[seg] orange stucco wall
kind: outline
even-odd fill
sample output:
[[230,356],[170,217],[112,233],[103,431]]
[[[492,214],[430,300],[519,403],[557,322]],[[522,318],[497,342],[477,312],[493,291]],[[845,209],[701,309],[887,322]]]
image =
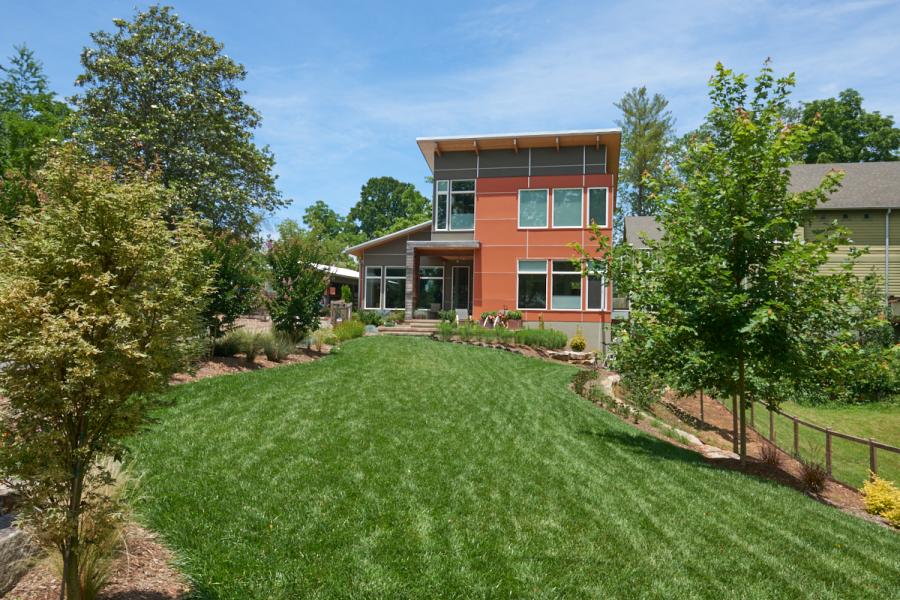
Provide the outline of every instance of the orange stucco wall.
[[[519,229],[518,224],[518,190],[523,189],[549,189],[548,206],[552,206],[552,189],[557,188],[583,188],[583,223],[587,224],[587,187],[607,187],[609,191],[609,227],[602,231],[607,236],[611,236],[612,215],[615,205],[615,175],[607,174],[487,178],[477,178],[476,191],[477,195],[474,238],[480,242],[480,249],[474,253],[474,266],[473,311],[476,316],[485,311],[516,308],[517,278],[517,261],[524,258],[543,259],[572,259],[576,253],[566,245],[576,241],[594,251],[597,245],[591,245],[591,229],[586,226],[580,229]],[[545,321],[582,322],[609,322],[612,303],[612,286],[607,286],[606,310],[601,312],[580,310],[523,310],[526,321],[536,321],[541,314]],[[582,307],[587,305],[586,286],[582,285]],[[550,279],[548,274],[548,303]]]

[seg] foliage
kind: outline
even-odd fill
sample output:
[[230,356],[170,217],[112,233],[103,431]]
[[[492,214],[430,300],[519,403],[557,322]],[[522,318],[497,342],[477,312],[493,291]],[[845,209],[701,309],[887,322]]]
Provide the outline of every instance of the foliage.
[[617,123],[622,130],[622,164],[619,175],[620,188],[617,200],[622,214],[635,215],[656,215],[659,211],[659,195],[652,194],[645,177],[660,178],[671,146],[674,130],[674,119],[668,109],[668,101],[660,94],[649,95],[646,86],[629,90],[615,106],[623,113]]
[[566,334],[560,331],[549,329],[523,329],[515,331],[515,339],[518,344],[532,347],[556,350],[564,348],[568,340]]
[[311,340],[312,344],[317,352],[321,352],[323,347],[327,342],[328,338],[334,336],[332,330],[321,328],[312,333]]
[[446,341],[450,341],[455,333],[455,326],[450,322],[442,320],[438,325],[438,334],[441,340]]
[[393,324],[401,324],[405,322],[405,311],[401,309],[397,310],[392,310],[387,317],[387,321]]
[[418,192],[413,184],[402,182],[392,177],[372,177],[362,187],[359,200],[348,213],[347,220],[368,240],[413,225],[418,224],[431,219],[431,203],[427,198]]
[[75,81],[84,90],[73,98],[79,114],[79,139],[100,157],[121,168],[135,161],[147,168],[156,165],[160,170],[162,183],[176,191],[178,203],[170,209],[176,215],[189,208],[207,220],[215,230],[228,229],[243,236],[254,232],[261,215],[286,204],[275,187],[274,160],[268,148],[258,148],[253,141],[253,133],[260,123],[260,115],[244,101],[244,93],[239,86],[246,76],[245,68],[223,53],[223,44],[179,19],[171,8],[154,5],[136,13],[132,20],[116,19],[114,32],[99,31],[90,35],[95,46],[86,48],[81,55],[82,73]]
[[497,341],[505,345],[509,345],[515,343],[515,331],[502,326],[494,329]]
[[296,232],[291,228],[290,223],[282,223],[279,227],[280,238],[276,241],[272,242],[266,255],[266,260],[270,271],[272,295],[265,301],[275,329],[290,336],[295,341],[302,339],[308,332],[318,329],[319,309],[328,281],[328,275],[317,267],[322,261],[321,249],[314,240]]
[[522,320],[523,316],[521,312],[517,310],[511,310],[506,312],[506,320]]
[[572,337],[569,343],[570,348],[574,351],[579,352],[584,351],[587,345],[586,341],[584,337],[580,328],[576,329],[576,335]]
[[856,90],[849,88],[839,93],[838,97],[812,101],[802,106],[802,123],[808,126],[815,126],[815,131],[808,143],[802,150],[802,161],[809,163],[816,163],[876,161],[891,161],[900,159],[900,130],[895,126],[892,116],[882,115],[877,111],[869,112],[862,107],[863,98]]
[[780,467],[782,456],[777,446],[771,442],[763,441],[760,447],[760,457],[763,463],[772,467]]
[[121,440],[135,432],[145,421],[153,392],[164,387],[171,375],[185,368],[202,349],[198,318],[209,277],[200,257],[204,242],[195,222],[186,218],[167,225],[161,217],[169,208],[170,196],[157,181],[143,174],[117,173],[109,166],[92,164],[71,144],[52,156],[36,183],[42,209],[24,209],[15,224],[16,232],[0,225],[0,356],[6,364],[0,371],[0,394],[9,400],[11,411],[1,422],[0,477],[15,478],[24,502],[20,517],[49,540],[64,558],[68,598],[82,598],[78,575],[86,550],[100,541],[80,525],[86,517],[98,522],[113,517],[120,508],[115,499],[101,491],[112,475],[97,459],[120,454]]
[[17,46],[7,65],[0,65],[0,175],[0,221],[14,219],[22,206],[37,206],[36,192],[30,182],[44,164],[48,145],[61,141],[68,135],[68,118],[71,111],[65,103],[56,99],[54,94],[48,90],[48,83],[41,64],[27,46]]
[[379,310],[363,310],[356,313],[356,318],[364,324],[367,325],[380,326],[384,324],[384,318],[383,313]]
[[220,337],[212,340],[212,352],[213,356],[222,357],[232,357],[242,351],[242,337],[239,331],[231,331]]
[[263,279],[262,255],[253,241],[241,238],[230,232],[224,231],[210,234],[210,242],[204,252],[204,261],[212,270],[213,275],[210,296],[204,315],[204,319],[212,336],[217,339],[233,326],[237,318],[248,313],[258,306],[261,301],[260,295]]
[[352,290],[350,286],[345,284],[341,286],[341,297],[342,301],[348,304],[352,304],[353,300]]
[[475,337],[475,333],[476,325],[470,322],[465,322],[460,324],[457,330],[457,333],[461,341],[467,342],[471,340]]
[[801,458],[797,459],[800,464],[800,481],[806,490],[813,493],[819,493],[824,489],[828,476],[826,467],[820,462],[814,459]]
[[702,388],[719,397],[739,397],[741,456],[746,456],[746,398],[776,403],[800,389],[813,389],[818,373],[841,371],[848,354],[859,352],[858,327],[872,316],[865,308],[871,297],[851,272],[853,257],[839,273],[825,273],[820,270],[839,243],[846,241],[846,232],[831,225],[816,240],[803,241],[794,235],[798,227],[810,223],[813,209],[839,187],[841,173],[830,172],[816,188],[798,193],[789,192],[790,163],[812,136],[811,128],[802,124],[786,125],[783,115],[794,80],[792,75],[776,79],[767,63],[751,87],[746,78],[719,65],[710,83],[711,110],[703,127],[705,135],[693,138],[677,170],[667,171],[663,181],[651,181],[654,192],[662,195],[660,219],[665,233],[661,241],[651,243],[649,254],[622,245],[612,251],[596,230],[593,236],[603,248],[586,268],[608,274],[631,299],[630,321],[619,333],[616,368],[636,373],[654,387],[664,383],[685,394]]
[[864,483],[862,490],[866,512],[884,517],[892,526],[900,528],[900,490],[892,482],[872,474],[870,479]]
[[[578,368],[500,352],[398,336],[372,336],[347,344],[329,359],[173,387],[154,427],[134,440],[134,467],[143,473],[138,509],[146,525],[177,545],[179,564],[196,587],[220,598],[456,598],[481,597],[720,598],[735,596],[754,600],[792,596],[884,600],[894,595],[900,561],[900,536],[766,480],[710,467],[703,457],[658,440],[574,397],[567,387]],[[565,556],[565,561],[544,559],[537,568],[527,556]],[[364,580],[357,575],[362,564],[378,564]],[[377,544],[351,542],[375,535]],[[235,510],[238,490],[241,504],[253,510]],[[421,552],[453,546],[453,552]],[[241,544],[222,543],[233,535]],[[315,535],[297,535],[313,526]],[[741,553],[728,552],[737,542]]]
[[341,342],[351,339],[361,337],[365,334],[365,324],[358,320],[353,319],[337,324],[333,329],[333,333],[337,340]]
[[587,392],[588,388],[587,387],[588,382],[598,379],[598,371],[591,369],[580,369],[575,375],[572,381],[574,391],[579,395],[585,397],[590,396]]
[[457,315],[455,310],[442,310],[438,312],[438,316],[441,321],[449,323],[455,323]]

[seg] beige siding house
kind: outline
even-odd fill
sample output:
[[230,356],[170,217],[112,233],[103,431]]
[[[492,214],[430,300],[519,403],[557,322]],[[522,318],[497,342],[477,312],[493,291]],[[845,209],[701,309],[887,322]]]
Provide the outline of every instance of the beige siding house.
[[[800,234],[806,239],[812,239],[833,221],[850,231],[851,243],[841,247],[831,256],[826,268],[837,270],[847,258],[851,248],[867,248],[868,252],[855,264],[855,271],[861,276],[873,272],[881,276],[886,301],[893,304],[895,314],[900,315],[900,161],[888,162],[817,164],[800,164],[791,167],[791,190],[797,192],[811,189],[819,184],[828,172],[835,169],[845,172],[841,188],[830,197],[829,201],[817,207],[812,222],[804,226]],[[656,240],[662,238],[662,232],[654,217],[625,217],[625,242],[640,248],[646,247],[642,238]]]

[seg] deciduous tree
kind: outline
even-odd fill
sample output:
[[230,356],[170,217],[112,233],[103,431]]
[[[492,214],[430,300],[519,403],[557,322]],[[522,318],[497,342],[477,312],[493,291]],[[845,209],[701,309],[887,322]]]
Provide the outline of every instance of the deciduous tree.
[[870,161],[891,161],[900,159],[900,130],[894,124],[893,118],[875,111],[869,112],[862,107],[863,99],[858,91],[849,88],[839,93],[837,98],[820,99],[804,104],[802,108],[802,122],[808,126],[816,124],[815,132],[802,152],[802,159],[808,163],[853,162]]
[[360,200],[349,212],[347,220],[355,225],[358,231],[368,239],[397,230],[400,225],[425,222],[431,218],[431,202],[416,190],[414,184],[401,182],[393,177],[378,177],[369,179],[361,189]]
[[93,165],[73,146],[66,146],[51,159],[38,178],[39,209],[25,208],[14,227],[0,225],[0,363],[0,395],[8,398],[9,406],[0,420],[0,476],[15,483],[23,498],[22,519],[63,556],[65,595],[71,600],[81,600],[81,560],[94,541],[84,527],[84,518],[101,522],[112,517],[117,509],[114,499],[103,494],[103,485],[111,476],[101,458],[120,455],[122,441],[144,423],[154,392],[164,387],[172,374],[184,368],[200,351],[199,316],[208,276],[200,255],[205,242],[195,222],[187,217],[167,224],[161,216],[169,209],[170,195],[151,175],[124,173],[106,165]]

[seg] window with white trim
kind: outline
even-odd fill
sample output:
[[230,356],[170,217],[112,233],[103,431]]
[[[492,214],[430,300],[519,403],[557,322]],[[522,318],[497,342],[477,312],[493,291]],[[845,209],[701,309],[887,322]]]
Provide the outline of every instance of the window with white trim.
[[557,228],[569,227],[572,228],[582,228],[583,200],[583,192],[582,188],[560,188],[553,191],[552,227]]
[[475,180],[455,180],[450,182],[449,219],[449,230],[473,230],[475,222]]
[[519,190],[518,195],[518,226],[521,228],[546,228],[548,223],[548,190],[544,189],[536,189],[534,190]]
[[609,207],[609,192],[608,188],[588,188],[588,223],[594,222],[600,227],[608,227]]
[[547,309],[547,260],[519,260],[517,264],[517,309]]
[[381,266],[371,266],[365,268],[365,309],[380,309],[382,297],[382,275],[383,271]]
[[384,292],[385,296],[384,309],[401,309],[405,308],[406,267],[385,267],[385,279]]
[[581,310],[581,300],[582,274],[579,268],[570,260],[552,260],[551,292],[551,310]]
[[443,286],[444,270],[442,266],[420,266],[419,271],[417,308],[431,309],[433,305],[443,306]]
[[436,182],[436,190],[434,206],[435,206],[434,227],[435,230],[447,230],[447,212],[449,196],[449,180],[440,180]]
[[587,274],[586,280],[587,310],[605,310],[606,306],[606,289],[605,282],[602,276],[598,274]]

